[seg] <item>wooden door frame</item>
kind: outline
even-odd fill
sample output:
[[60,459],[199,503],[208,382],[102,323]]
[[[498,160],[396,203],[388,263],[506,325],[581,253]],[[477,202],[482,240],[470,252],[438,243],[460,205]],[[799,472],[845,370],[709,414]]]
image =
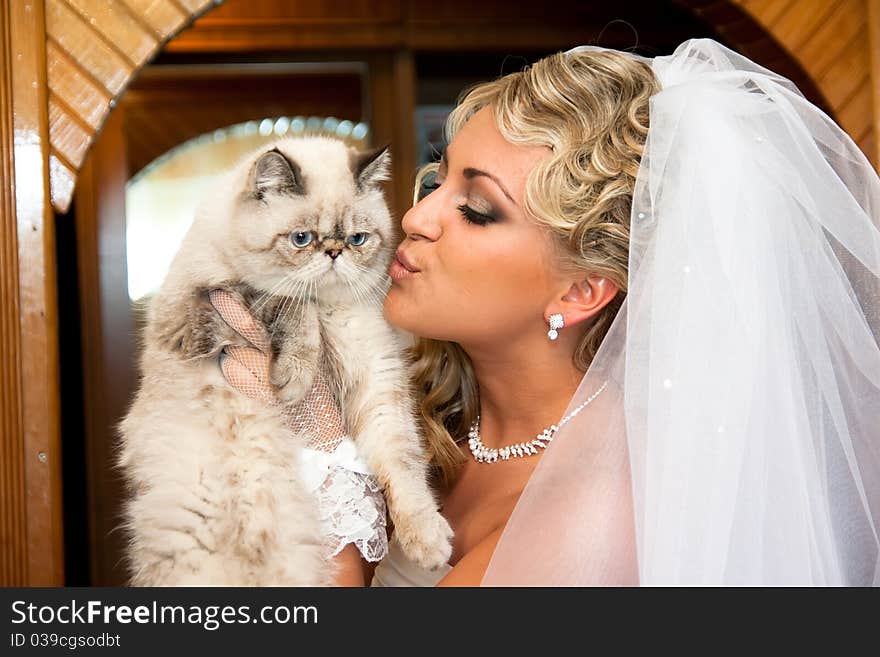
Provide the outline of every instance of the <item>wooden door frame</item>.
[[0,585],[61,585],[64,580],[61,479],[60,416],[54,216],[49,193],[49,138],[46,72],[46,48],[44,6],[40,0],[0,3],[0,67],[0,146],[3,182],[0,204],[0,361],[0,497],[2,504],[0,519]]

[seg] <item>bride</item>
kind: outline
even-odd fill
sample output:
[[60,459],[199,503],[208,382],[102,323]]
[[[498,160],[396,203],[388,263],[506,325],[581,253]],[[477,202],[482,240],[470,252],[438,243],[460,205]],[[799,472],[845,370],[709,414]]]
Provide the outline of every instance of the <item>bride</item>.
[[[448,144],[439,164],[427,165],[417,176],[416,204],[403,217],[404,238],[391,269],[384,311],[387,320],[412,338],[412,369],[444,514],[455,531],[452,559],[444,569],[426,572],[407,562],[393,540],[372,581],[378,585],[557,585],[752,584],[880,585],[880,180],[847,135],[784,79],[707,38],[685,42],[672,55],[650,59],[587,45],[548,56],[525,69],[467,89],[446,122]],[[341,541],[339,584],[364,585],[372,575],[356,545]],[[242,393],[259,394],[246,358],[224,358],[223,373]],[[220,298],[217,311],[243,334],[261,330]],[[359,503],[373,504],[383,518],[367,529],[385,537],[381,495],[361,486]],[[330,508],[353,500],[324,500]]]

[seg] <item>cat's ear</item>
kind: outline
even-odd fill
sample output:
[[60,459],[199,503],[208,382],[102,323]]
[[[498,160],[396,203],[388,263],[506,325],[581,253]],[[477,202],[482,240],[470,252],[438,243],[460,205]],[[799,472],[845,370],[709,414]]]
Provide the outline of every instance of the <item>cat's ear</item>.
[[390,143],[374,149],[365,151],[350,150],[350,164],[357,189],[362,191],[383,181],[389,179],[391,156],[389,151]]
[[276,147],[259,157],[251,171],[249,181],[249,189],[255,198],[262,199],[268,193],[286,194],[291,195],[305,193],[301,171],[297,164],[287,159]]

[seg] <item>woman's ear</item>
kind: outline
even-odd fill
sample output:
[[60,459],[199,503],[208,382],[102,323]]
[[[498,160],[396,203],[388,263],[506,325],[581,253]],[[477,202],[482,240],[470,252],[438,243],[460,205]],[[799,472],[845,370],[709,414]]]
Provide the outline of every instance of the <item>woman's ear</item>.
[[545,321],[549,321],[550,315],[558,313],[563,315],[565,326],[571,326],[595,315],[610,302],[614,299],[619,290],[618,286],[607,278],[597,275],[591,275],[584,279],[573,282],[570,286],[561,296],[550,303],[545,310]]

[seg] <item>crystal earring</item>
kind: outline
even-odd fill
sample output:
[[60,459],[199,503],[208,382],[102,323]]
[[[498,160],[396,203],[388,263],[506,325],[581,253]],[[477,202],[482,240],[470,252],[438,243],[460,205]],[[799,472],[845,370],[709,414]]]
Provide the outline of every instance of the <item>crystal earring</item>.
[[564,327],[564,322],[563,315],[559,313],[555,314],[552,314],[549,319],[550,330],[548,332],[548,336],[550,340],[556,340],[558,337],[558,333],[557,329]]

